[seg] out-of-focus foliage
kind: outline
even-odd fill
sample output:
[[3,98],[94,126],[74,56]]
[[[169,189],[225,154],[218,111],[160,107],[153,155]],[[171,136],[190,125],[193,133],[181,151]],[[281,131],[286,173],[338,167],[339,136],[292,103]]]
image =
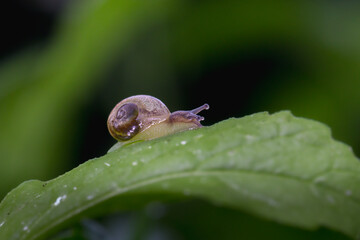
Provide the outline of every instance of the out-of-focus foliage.
[[269,3],[265,1],[169,1],[161,0],[147,1],[91,0],[87,1],[70,1],[58,22],[55,32],[50,39],[39,46],[19,51],[16,55],[3,59],[0,68],[0,192],[2,196],[24,180],[33,179],[47,180],[62,173],[88,158],[103,155],[113,143],[106,129],[106,118],[112,107],[123,98],[140,93],[153,95],[164,101],[171,110],[191,108],[207,101],[212,109],[207,112],[205,124],[209,125],[226,118],[266,110],[271,112],[289,108],[295,115],[316,119],[328,124],[332,128],[335,138],[346,142],[354,147],[355,152],[360,153],[360,96],[359,92],[360,86],[360,3],[356,1],[291,1],[279,0]]
[[36,178],[45,179],[63,172],[65,163],[61,161],[69,155],[69,149],[74,141],[70,139],[76,134],[74,121],[85,122],[89,120],[79,114],[80,108],[102,82],[101,80],[108,63],[114,56],[118,49],[123,49],[137,31],[146,26],[146,22],[154,20],[167,13],[167,2],[162,1],[147,3],[120,1],[109,1],[105,2],[91,1],[84,6],[76,6],[65,16],[57,34],[49,45],[42,51],[32,50],[4,65],[0,76],[1,82],[1,91],[0,114],[1,118],[0,129],[1,134],[0,145],[2,179],[0,187],[3,194],[22,181],[27,179]]

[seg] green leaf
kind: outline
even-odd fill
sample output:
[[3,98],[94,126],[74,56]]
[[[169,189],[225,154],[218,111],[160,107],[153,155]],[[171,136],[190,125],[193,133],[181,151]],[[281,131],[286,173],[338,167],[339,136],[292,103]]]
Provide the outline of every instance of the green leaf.
[[243,210],[274,221],[307,229],[312,229],[323,226],[339,231],[354,238],[360,238],[360,166],[359,161],[348,146],[333,140],[327,127],[315,121],[294,117],[288,112],[280,112],[275,114],[260,113],[237,119],[229,119],[209,127],[181,133],[166,137],[124,146],[100,158],[92,159],[67,173],[53,180],[42,182],[34,180],[23,183],[7,195],[0,205],[0,239],[38,239],[46,236],[86,214],[104,214],[115,209],[128,209],[153,200],[183,199],[193,197],[205,199],[215,204]]

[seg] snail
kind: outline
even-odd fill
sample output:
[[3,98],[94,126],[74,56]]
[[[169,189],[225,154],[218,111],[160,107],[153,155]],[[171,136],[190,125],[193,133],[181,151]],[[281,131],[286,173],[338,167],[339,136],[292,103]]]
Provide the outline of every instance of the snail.
[[113,109],[108,117],[107,126],[111,136],[121,143],[126,143],[141,140],[148,140],[187,130],[196,129],[202,127],[200,121],[205,119],[201,116],[197,115],[200,111],[209,109],[209,105],[205,104],[199,107],[189,111],[178,111],[171,113],[164,103],[157,98],[147,95],[136,95],[127,98],[119,102]]

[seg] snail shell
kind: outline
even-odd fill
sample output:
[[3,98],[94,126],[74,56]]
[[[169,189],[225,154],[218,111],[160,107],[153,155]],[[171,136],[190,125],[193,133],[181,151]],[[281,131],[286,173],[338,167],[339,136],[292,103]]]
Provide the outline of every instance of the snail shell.
[[127,141],[147,140],[171,134],[182,131],[194,129],[202,127],[200,121],[204,120],[204,118],[196,114],[203,110],[209,109],[209,105],[205,104],[193,110],[187,111],[178,111],[171,113],[163,102],[156,98],[148,95],[137,95],[125,99],[118,103],[111,112],[108,118],[107,126],[110,133],[115,139],[122,142]]

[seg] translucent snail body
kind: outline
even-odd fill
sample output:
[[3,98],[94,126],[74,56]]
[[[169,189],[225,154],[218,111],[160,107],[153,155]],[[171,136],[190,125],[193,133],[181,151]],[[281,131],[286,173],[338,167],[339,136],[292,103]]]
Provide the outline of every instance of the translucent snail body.
[[116,105],[111,112],[108,118],[107,124],[109,132],[114,138],[120,142],[131,142],[141,140],[148,140],[187,130],[195,129],[203,126],[199,122],[205,119],[197,114],[203,110],[209,109],[209,105],[205,104],[195,109],[188,111],[178,111],[171,113],[163,102],[154,97],[146,95],[136,95],[123,100]]

